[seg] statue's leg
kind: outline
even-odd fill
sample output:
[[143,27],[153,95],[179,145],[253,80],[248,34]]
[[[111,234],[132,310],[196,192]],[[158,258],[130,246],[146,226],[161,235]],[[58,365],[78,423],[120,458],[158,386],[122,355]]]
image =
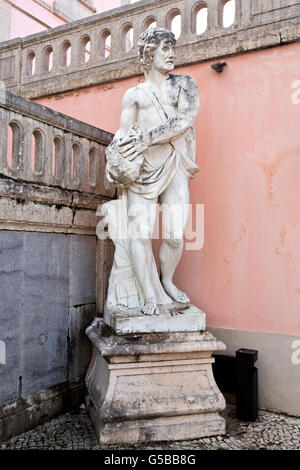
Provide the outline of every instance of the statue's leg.
[[159,314],[159,310],[156,303],[155,293],[152,284],[148,267],[148,262],[152,248],[151,242],[156,216],[157,198],[148,200],[128,189],[128,203],[129,239],[129,246],[131,258],[137,279],[142,290],[145,300],[145,304],[141,312],[147,315]]
[[175,301],[183,303],[188,303],[189,299],[186,294],[178,289],[173,282],[173,277],[174,273],[182,254],[183,246],[183,235],[188,213],[189,196],[188,181],[188,177],[179,170],[166,190],[160,195],[160,199],[162,215],[163,241],[159,253],[161,273],[161,281],[165,290]]

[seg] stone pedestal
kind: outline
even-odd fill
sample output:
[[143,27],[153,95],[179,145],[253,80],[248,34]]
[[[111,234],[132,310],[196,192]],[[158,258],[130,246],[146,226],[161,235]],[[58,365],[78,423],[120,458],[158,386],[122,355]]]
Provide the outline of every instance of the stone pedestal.
[[185,440],[221,434],[225,434],[225,420],[217,413],[225,408],[225,401],[215,382],[212,371],[212,352],[226,348],[224,344],[207,331],[201,332],[153,333],[123,336],[116,336],[104,323],[102,319],[96,318],[86,332],[93,345],[93,352],[86,378],[86,384],[88,391],[87,404],[100,444],[119,443],[139,443],[153,441],[162,441]]

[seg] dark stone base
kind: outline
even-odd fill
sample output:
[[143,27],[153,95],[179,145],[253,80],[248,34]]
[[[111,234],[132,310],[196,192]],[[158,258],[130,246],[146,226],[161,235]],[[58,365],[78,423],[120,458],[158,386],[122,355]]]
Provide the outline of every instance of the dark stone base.
[[4,406],[0,407],[0,443],[11,437],[28,431],[60,415],[69,411],[73,408],[77,407],[84,402],[85,390],[83,379],[69,383],[64,383],[40,393],[31,396],[25,399],[20,399]]

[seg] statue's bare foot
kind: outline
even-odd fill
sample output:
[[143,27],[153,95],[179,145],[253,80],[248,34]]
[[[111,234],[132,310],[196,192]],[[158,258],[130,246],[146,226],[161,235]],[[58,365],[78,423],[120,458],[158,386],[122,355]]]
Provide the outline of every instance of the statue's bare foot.
[[181,291],[170,281],[162,281],[163,287],[166,292],[171,298],[177,302],[182,303],[189,303],[190,301],[188,297],[185,293]]
[[142,313],[145,315],[159,315],[159,309],[156,303],[152,300],[146,300],[144,307],[142,309]]

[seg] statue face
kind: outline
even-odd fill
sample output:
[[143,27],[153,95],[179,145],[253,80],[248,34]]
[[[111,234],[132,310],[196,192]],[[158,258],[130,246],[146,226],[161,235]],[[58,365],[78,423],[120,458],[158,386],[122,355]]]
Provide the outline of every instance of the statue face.
[[153,61],[151,66],[162,72],[168,72],[174,69],[175,50],[173,44],[163,39],[158,47],[154,52],[153,57]]

